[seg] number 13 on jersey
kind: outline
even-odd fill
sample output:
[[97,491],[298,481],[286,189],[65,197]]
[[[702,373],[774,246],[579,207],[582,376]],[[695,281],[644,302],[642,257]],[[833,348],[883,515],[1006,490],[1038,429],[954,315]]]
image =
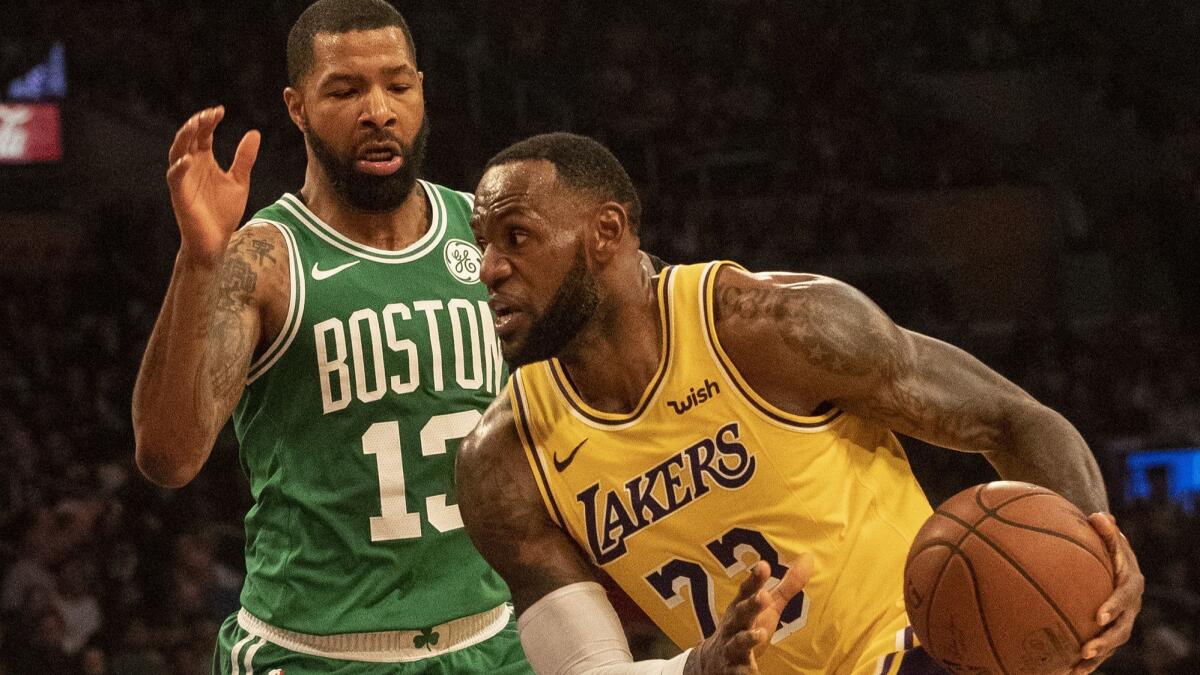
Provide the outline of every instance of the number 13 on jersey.
[[[674,608],[684,602],[684,588],[688,590],[702,638],[710,637],[716,630],[717,620],[712,577],[699,562],[674,558],[644,577],[669,608]],[[710,556],[730,578],[746,571],[759,560],[767,562],[770,568],[770,576],[776,584],[783,579],[789,568],[781,562],[777,551],[760,532],[743,528],[734,528],[705,546]],[[804,627],[807,620],[809,601],[806,593],[800,592],[789,601],[782,613],[770,643],[775,644]],[[768,580],[768,588],[774,585]]]
[[[370,517],[371,542],[401,539],[419,538],[421,534],[421,514],[408,511],[399,421],[373,423],[362,437],[362,450],[366,455],[375,455],[380,489],[381,516]],[[468,435],[482,417],[478,410],[472,409],[459,412],[434,416],[420,429],[421,455],[427,457],[446,453],[448,441],[461,439]],[[440,532],[462,528],[463,524],[458,505],[448,503],[445,493],[426,497],[426,515],[431,525]]]

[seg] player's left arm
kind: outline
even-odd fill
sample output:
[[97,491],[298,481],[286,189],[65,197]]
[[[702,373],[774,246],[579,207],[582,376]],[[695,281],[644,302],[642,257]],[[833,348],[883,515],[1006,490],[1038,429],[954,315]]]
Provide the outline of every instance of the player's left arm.
[[812,572],[812,556],[804,556],[793,562],[783,580],[768,590],[769,568],[763,561],[754,566],[720,621],[715,633],[673,659],[633,661],[618,618],[596,578],[596,570],[570,538],[548,515],[519,440],[509,399],[503,395],[491,405],[479,424],[463,441],[455,462],[458,500],[465,527],[475,547],[508,584],[518,616],[518,632],[527,657],[536,672],[560,675],[723,675],[756,673],[754,650],[765,648],[784,608],[802,590]]
[[[726,267],[718,274],[716,295],[718,337],[748,382],[780,407],[804,414],[825,401],[861,417],[875,420],[898,432],[952,449],[983,454],[1003,478],[1040,484],[1060,493],[1089,513],[1107,512],[1107,498],[1098,465],[1083,438],[1067,420],[964,351],[939,340],[901,328],[863,294],[842,282],[813,275],[789,274],[758,275]],[[1145,584],[1130,546],[1107,514],[1092,516],[1091,522],[1107,544],[1117,569],[1117,591],[1099,610],[1102,625],[1110,626],[1101,637],[1085,646],[1085,656],[1093,647],[1101,660],[1128,638]]]

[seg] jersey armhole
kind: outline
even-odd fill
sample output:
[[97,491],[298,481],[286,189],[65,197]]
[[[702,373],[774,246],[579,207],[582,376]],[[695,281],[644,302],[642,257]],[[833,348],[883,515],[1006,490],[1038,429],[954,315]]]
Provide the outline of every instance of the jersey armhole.
[[290,229],[280,222],[260,218],[249,221],[246,225],[257,224],[269,224],[279,230],[285,242],[289,260],[289,302],[287,315],[279,333],[267,349],[256,359],[252,362],[247,375],[246,386],[251,385],[278,361],[296,337],[303,314],[305,295],[305,286],[303,268],[296,241]]
[[715,289],[718,272],[726,266],[745,271],[740,265],[727,261],[715,261],[708,264],[700,278],[700,309],[704,326],[703,333],[713,359],[737,391],[738,395],[759,413],[776,424],[795,431],[809,432],[822,430],[844,412],[832,406],[817,415],[809,416],[795,415],[776,406],[756,392],[744,378],[720,343],[716,327],[715,310]]
[[525,399],[521,384],[522,374],[520,369],[510,375],[508,386],[511,405],[513,410],[515,426],[533,476],[547,512],[552,520],[561,529],[566,530],[565,521],[553,497],[545,467],[534,443],[525,408]]

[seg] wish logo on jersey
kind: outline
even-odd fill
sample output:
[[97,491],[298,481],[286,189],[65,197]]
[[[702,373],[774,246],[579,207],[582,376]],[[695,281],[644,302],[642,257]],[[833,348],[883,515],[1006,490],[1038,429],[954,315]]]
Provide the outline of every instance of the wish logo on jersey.
[[480,279],[480,274],[482,255],[479,249],[475,244],[459,239],[448,239],[444,247],[443,254],[447,268],[456,279],[464,283],[478,283]]
[[739,489],[752,478],[756,468],[756,459],[740,440],[739,423],[732,422],[720,428],[713,436],[700,440],[652,468],[626,482],[623,490],[607,490],[601,496],[599,483],[594,484],[577,495],[577,500],[583,505],[589,549],[598,564],[608,564],[626,553],[626,539],[643,529],[709,493],[714,485],[729,490]]

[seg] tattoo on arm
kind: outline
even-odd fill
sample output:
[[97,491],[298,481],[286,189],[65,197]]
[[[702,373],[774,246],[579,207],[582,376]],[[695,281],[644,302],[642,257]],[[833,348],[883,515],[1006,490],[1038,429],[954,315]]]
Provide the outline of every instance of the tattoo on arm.
[[201,423],[210,434],[224,424],[228,402],[239,394],[243,389],[251,355],[255,347],[255,337],[245,324],[244,313],[252,301],[259,282],[259,276],[254,267],[261,269],[264,260],[276,261],[270,254],[276,248],[272,242],[249,235],[235,238],[226,253],[217,282],[209,301],[209,320],[205,342],[204,365],[201,377],[197,378],[195,390],[196,410],[208,412]]
[[[752,362],[760,381],[777,384],[773,391],[806,390],[808,400],[821,399],[897,432],[955,450],[984,453],[1003,478],[1032,481],[1058,491],[1082,506],[1102,509],[1106,501],[1098,467],[1081,435],[1064,418],[1037,402],[1023,390],[964,351],[936,339],[901,329],[867,298],[844,284],[795,274],[790,281],[777,278],[766,283],[735,278],[717,294],[716,312],[727,322],[726,332],[757,335],[750,349],[743,347],[743,357]],[[790,358],[796,367],[778,368]]]
[[728,287],[719,289],[716,308],[718,320],[728,317],[750,322],[771,321],[779,336],[792,352],[809,364],[836,375],[862,376],[871,374],[876,366],[869,361],[858,358],[860,352],[869,346],[851,346],[863,341],[882,342],[884,336],[868,321],[855,322],[847,326],[846,317],[832,317],[833,310],[788,288],[749,288]]
[[896,326],[880,309],[851,287],[827,280],[765,286],[721,288],[716,307],[718,314],[750,327],[761,321],[777,334],[787,353],[801,364],[806,379],[802,386],[821,387],[820,397],[866,418],[873,419],[898,432],[957,449],[988,450],[999,448],[1005,433],[1002,412],[986,402],[1014,392],[1000,385],[1000,378],[960,350],[927,337],[912,334]]

